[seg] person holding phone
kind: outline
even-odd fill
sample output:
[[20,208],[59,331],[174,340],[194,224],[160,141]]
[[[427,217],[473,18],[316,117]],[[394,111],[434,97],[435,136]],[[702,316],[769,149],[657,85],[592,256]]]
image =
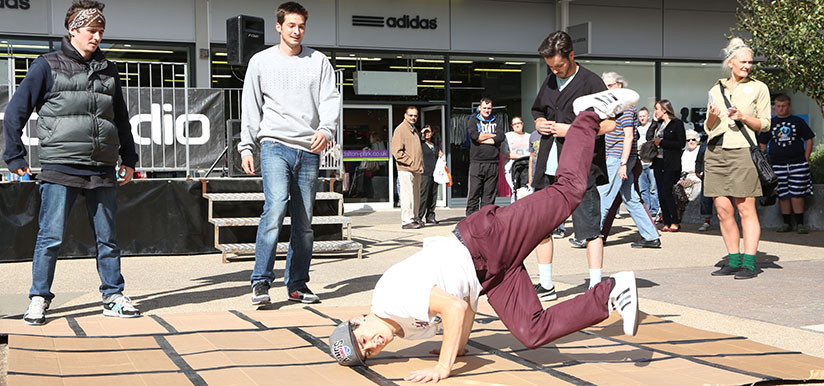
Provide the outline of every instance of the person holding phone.
[[[728,78],[717,81],[710,90],[705,128],[708,134],[708,144],[705,156],[704,195],[713,198],[719,220],[721,232],[728,254],[728,261],[721,269],[711,272],[713,276],[735,275],[735,279],[749,279],[757,276],[755,261],[760,235],[760,226],[755,205],[755,198],[762,195],[762,189],[758,174],[750,155],[746,134],[754,143],[760,132],[770,130],[770,94],[767,86],[749,76],[753,63],[753,50],[739,38],[732,38],[723,52],[724,56],[723,67],[731,72]],[[742,228],[740,233],[734,216],[735,208],[739,212]],[[743,255],[740,247],[739,238],[743,234]],[[726,107],[725,98],[729,101],[730,107]]]

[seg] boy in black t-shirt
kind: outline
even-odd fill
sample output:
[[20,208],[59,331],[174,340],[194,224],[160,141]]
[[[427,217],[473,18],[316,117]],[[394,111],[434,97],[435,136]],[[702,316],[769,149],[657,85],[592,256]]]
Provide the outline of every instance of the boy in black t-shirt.
[[775,98],[776,117],[772,118],[769,132],[762,133],[759,137],[759,141],[763,149],[768,149],[769,158],[775,172],[779,178],[777,190],[780,208],[784,223],[777,232],[789,232],[793,230],[791,220],[794,216],[798,234],[805,234],[810,231],[803,221],[804,197],[812,194],[809,161],[812,149],[814,134],[804,120],[797,116],[790,115],[791,101],[787,95],[782,94]]

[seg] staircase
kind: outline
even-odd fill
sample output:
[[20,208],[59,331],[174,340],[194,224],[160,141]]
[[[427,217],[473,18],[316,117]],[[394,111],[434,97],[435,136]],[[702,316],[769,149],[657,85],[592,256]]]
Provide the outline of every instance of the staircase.
[[[223,262],[227,264],[231,259],[247,255],[254,255],[255,249],[254,240],[257,226],[260,222],[260,215],[265,198],[263,192],[214,192],[209,190],[222,190],[219,185],[228,186],[225,181],[203,180],[203,197],[208,200],[208,221],[215,226],[215,248],[221,251]],[[314,204],[312,226],[315,237],[313,248],[313,256],[356,256],[362,259],[362,244],[351,240],[351,220],[343,215],[343,195],[335,192],[317,192]],[[289,228],[292,220],[286,213],[276,249],[277,256],[285,256],[288,250]],[[247,179],[244,188],[251,190]]]

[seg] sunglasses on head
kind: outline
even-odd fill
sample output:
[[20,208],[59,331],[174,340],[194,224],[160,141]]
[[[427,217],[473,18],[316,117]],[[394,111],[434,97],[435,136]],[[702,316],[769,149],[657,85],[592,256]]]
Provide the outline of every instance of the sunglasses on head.
[[698,139],[694,138],[689,138],[691,139],[687,139],[687,142],[698,142]]

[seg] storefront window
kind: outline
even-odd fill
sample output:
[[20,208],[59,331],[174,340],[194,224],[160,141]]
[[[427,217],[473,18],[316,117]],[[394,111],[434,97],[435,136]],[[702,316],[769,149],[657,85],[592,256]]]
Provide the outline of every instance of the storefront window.
[[676,114],[687,123],[693,123],[694,127],[699,133],[703,131],[703,122],[705,118],[708,99],[708,91],[718,79],[728,76],[723,71],[720,63],[714,62],[700,63],[662,62],[662,77],[661,81],[662,99],[668,99],[672,104]]
[[641,97],[637,107],[645,107],[652,109],[655,102],[655,63],[651,61],[623,60],[601,60],[579,59],[577,62],[582,66],[600,76],[607,72],[615,72],[623,76],[628,83],[627,87],[639,93]]
[[[211,47],[211,66],[212,88],[240,89],[243,87],[243,83],[246,66],[232,66],[228,64],[227,51],[225,44],[220,45],[214,44]],[[327,50],[318,50],[328,57],[331,57],[331,51]]]
[[[478,56],[451,56],[450,61],[450,78],[451,116],[446,137],[448,151],[451,155],[451,164],[450,169],[453,178],[452,197],[460,202],[468,196],[469,141],[466,129],[469,118],[474,114],[481,98],[486,97],[493,100],[493,113],[500,121],[504,130],[509,131],[509,121],[515,116],[525,117],[525,132],[534,131],[534,126],[530,111],[540,85],[547,73],[545,63],[539,57],[522,58]],[[503,174],[503,161],[499,170],[498,196],[510,197],[511,193]]]
[[[0,84],[7,84],[13,78],[15,84],[20,84],[25,76],[31,63],[39,56],[50,51],[52,42],[48,40],[25,40],[0,38],[0,59],[7,59],[0,62],[5,68],[0,71],[3,78],[0,82]],[[9,69],[9,59],[11,58],[11,65]]]

